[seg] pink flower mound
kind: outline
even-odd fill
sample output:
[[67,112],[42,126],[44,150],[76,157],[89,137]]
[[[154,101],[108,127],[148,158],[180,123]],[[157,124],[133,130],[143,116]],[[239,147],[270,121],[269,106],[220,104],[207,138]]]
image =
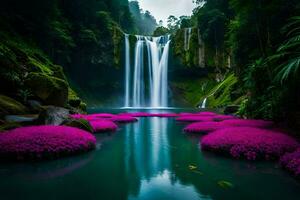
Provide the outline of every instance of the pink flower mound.
[[155,113],[150,115],[152,116],[150,117],[158,117],[165,118],[163,117],[167,118],[176,117],[179,115],[175,113]]
[[204,136],[201,142],[201,146],[203,150],[207,150],[215,152],[220,153],[228,154],[235,158],[245,158],[249,160],[264,159],[268,160],[272,159],[276,159],[285,153],[294,151],[299,145],[294,139],[280,132],[278,132],[262,129],[247,127],[232,127],[230,128],[221,129]]
[[184,116],[177,118],[176,121],[187,122],[206,122],[213,121],[213,118],[209,116]]
[[259,120],[241,119],[233,119],[231,120],[226,120],[222,122],[224,125],[238,127],[247,127],[264,128],[269,128],[273,126],[273,122],[269,121]]
[[123,116],[121,115],[136,117],[151,117],[151,114],[150,113],[142,112],[137,112],[133,113],[121,113],[118,115]]
[[107,120],[103,120],[99,119],[101,120],[95,120],[90,122],[90,123],[92,127],[95,132],[111,132],[116,131],[118,127],[114,122]]
[[83,130],[71,127],[63,126],[34,126],[30,127],[25,127],[19,128],[0,134],[0,157],[2,158],[14,160],[28,160],[51,159],[74,154],[87,151],[95,148],[96,142],[96,138],[91,134]]
[[213,116],[218,115],[216,113],[212,112],[199,112],[197,113],[180,113],[179,116]]
[[69,116],[72,118],[75,119],[81,119],[85,117],[87,115],[79,114],[74,114]]
[[236,117],[228,115],[215,115],[214,117],[213,115],[213,120],[216,121],[220,121],[229,120],[236,119]]
[[96,118],[110,118],[115,116],[117,115],[106,113],[99,113],[97,114],[92,114],[88,115],[89,117]]
[[281,157],[280,162],[281,165],[289,171],[293,173],[295,176],[300,177],[300,148],[298,148],[295,152],[291,153],[288,153]]
[[71,115],[72,118],[77,119],[85,119],[89,121],[92,121],[100,119],[106,119],[111,118],[117,115],[106,113],[99,113],[97,114],[91,114],[87,115],[83,114],[77,114]]
[[138,119],[134,117],[130,116],[122,115],[122,116],[120,115],[118,116],[116,116],[109,119],[111,121],[121,123],[129,123],[138,121]]
[[221,128],[225,128],[225,126],[218,122],[198,122],[190,124],[184,128],[184,132],[191,133],[207,133],[221,129]]
[[195,114],[198,114],[196,115],[207,116],[213,116],[217,115],[217,113],[211,112],[200,112]]

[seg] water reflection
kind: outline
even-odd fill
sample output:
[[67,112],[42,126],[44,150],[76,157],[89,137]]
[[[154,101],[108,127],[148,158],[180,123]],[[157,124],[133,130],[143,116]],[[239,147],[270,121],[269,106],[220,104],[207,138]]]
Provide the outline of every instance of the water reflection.
[[181,200],[186,199],[190,200],[205,199],[210,199],[210,197],[199,194],[197,192],[193,186],[189,185],[186,186],[181,184],[177,181],[174,181],[172,176],[175,174],[171,174],[167,169],[163,173],[156,176],[152,178],[148,181],[146,180],[142,180],[142,182],[139,195],[137,196],[129,196],[128,200],[144,199],[142,200],[150,199],[148,200],[157,199],[164,199]]
[[128,177],[131,185],[129,199],[186,199],[184,198],[193,199],[211,199],[207,196],[201,195],[194,187],[193,185],[183,185],[177,178],[175,173],[172,173],[171,158],[171,152],[175,147],[170,144],[170,131],[172,131],[172,127],[169,127],[170,125],[169,119],[153,117],[155,118],[142,119],[137,123],[124,127],[124,135],[125,139],[124,141],[125,155],[124,159],[126,171]]
[[[183,124],[176,123],[175,119],[155,118],[140,118],[137,123],[121,126],[117,132],[112,134],[97,134],[98,148],[90,153],[48,162],[32,163],[0,164],[0,200],[17,200],[21,199],[40,200],[86,199],[131,200],[145,200],[149,199],[176,200],[212,199],[216,200],[239,199],[247,200],[258,199],[270,199],[274,200],[289,199],[299,199],[300,189],[300,184],[294,179],[271,162],[259,162],[254,163],[227,158],[213,154],[202,152],[199,148],[199,135],[182,134]],[[234,188],[226,189],[222,188],[218,185],[218,181],[227,181],[233,184]],[[191,165],[196,166],[198,170],[190,170]]]

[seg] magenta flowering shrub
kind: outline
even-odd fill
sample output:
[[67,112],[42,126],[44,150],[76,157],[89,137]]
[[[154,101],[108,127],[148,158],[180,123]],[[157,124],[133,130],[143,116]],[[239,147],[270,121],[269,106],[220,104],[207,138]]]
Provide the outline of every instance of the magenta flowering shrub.
[[241,119],[234,119],[230,120],[226,120],[222,122],[223,124],[228,126],[243,127],[248,127],[265,128],[269,128],[273,126],[273,122],[269,121],[261,120]]
[[287,153],[281,157],[280,162],[281,165],[286,169],[295,175],[295,176],[300,177],[300,148],[297,149],[297,150],[291,153]]
[[119,116],[114,116],[114,117],[107,119],[113,122],[122,123],[129,123],[136,122],[139,120],[136,118],[131,116],[123,115],[117,115]]
[[156,117],[167,118],[177,117],[179,115],[175,113],[154,113],[149,115],[152,117]]
[[75,119],[85,119],[89,121],[100,119],[104,119],[111,118],[117,115],[106,113],[100,113],[96,114],[88,114],[90,115],[82,114],[74,114],[69,116]]
[[234,116],[228,115],[215,115],[214,117],[213,115],[213,120],[216,121],[222,121],[227,120],[238,119]]
[[75,119],[82,119],[86,116],[82,114],[74,114],[69,116],[72,118]]
[[218,122],[198,122],[190,124],[184,128],[184,132],[191,133],[207,133],[218,130],[224,128],[228,127],[226,125],[225,127],[222,123]]
[[245,158],[249,160],[264,159],[268,160],[272,159],[276,159],[285,153],[294,151],[299,145],[296,140],[280,132],[273,131],[269,130],[249,127],[231,127],[217,130],[203,137],[201,143],[201,149],[211,151],[224,154],[228,154],[235,158]]
[[206,116],[214,116],[218,114],[213,112],[209,112],[205,111],[207,112],[202,112],[196,113],[197,115]]
[[132,113],[121,113],[117,115],[123,116],[121,115],[136,117],[151,117],[151,114],[150,113],[142,112],[136,112]]
[[213,121],[213,117],[207,116],[183,116],[176,118],[176,121],[185,122],[206,122]]
[[96,118],[110,118],[116,116],[116,115],[108,113],[99,113],[97,114],[92,114],[88,115],[89,117]]
[[213,116],[217,115],[217,113],[211,112],[204,112],[192,113],[188,113],[185,112],[177,114],[180,116]]
[[96,138],[91,134],[83,130],[71,127],[63,126],[33,126],[31,127],[25,127],[19,128],[5,132],[0,135],[0,158],[8,159],[13,160],[29,160],[52,159],[64,156],[72,155],[78,153],[88,151],[94,149],[96,144]]
[[90,121],[90,123],[95,133],[96,132],[112,132],[117,130],[118,128],[118,127],[114,122],[107,120],[100,119],[96,120]]

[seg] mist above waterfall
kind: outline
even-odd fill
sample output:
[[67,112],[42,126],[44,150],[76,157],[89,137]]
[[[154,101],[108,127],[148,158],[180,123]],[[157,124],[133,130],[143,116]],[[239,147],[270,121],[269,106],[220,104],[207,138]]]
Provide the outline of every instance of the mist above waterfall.
[[148,107],[157,108],[168,107],[168,64],[170,41],[170,35],[155,37],[135,35],[136,39],[134,50],[134,58],[132,59],[130,55],[130,47],[129,36],[125,33],[125,82],[124,107],[131,107],[135,108]]

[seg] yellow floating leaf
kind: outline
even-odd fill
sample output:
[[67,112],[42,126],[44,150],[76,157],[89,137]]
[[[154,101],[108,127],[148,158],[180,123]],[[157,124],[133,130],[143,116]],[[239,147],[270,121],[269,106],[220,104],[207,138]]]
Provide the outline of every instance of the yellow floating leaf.
[[218,185],[223,188],[227,189],[228,188],[232,188],[233,186],[233,184],[227,181],[221,180],[223,181],[218,181]]
[[197,166],[193,165],[189,165],[189,169],[192,170],[196,170],[197,168]]

